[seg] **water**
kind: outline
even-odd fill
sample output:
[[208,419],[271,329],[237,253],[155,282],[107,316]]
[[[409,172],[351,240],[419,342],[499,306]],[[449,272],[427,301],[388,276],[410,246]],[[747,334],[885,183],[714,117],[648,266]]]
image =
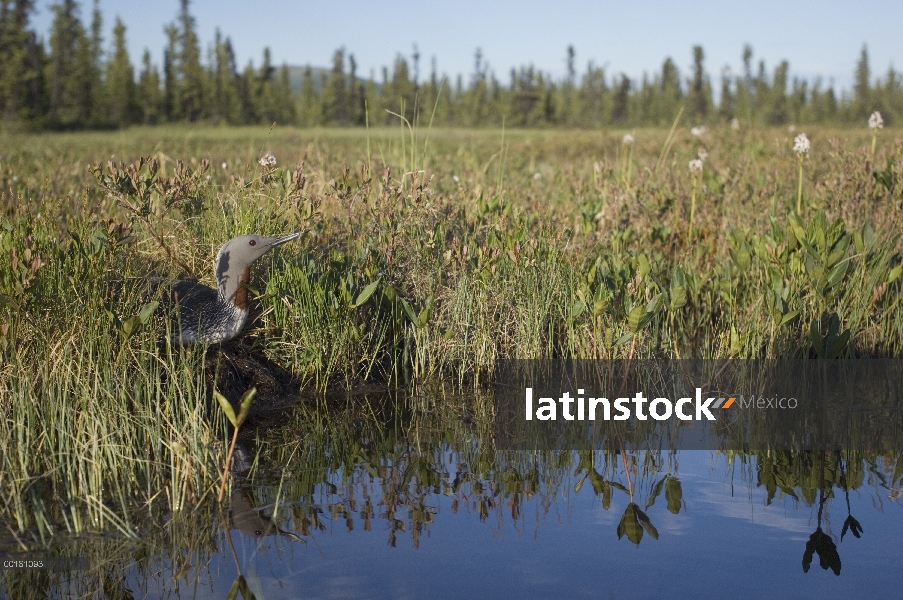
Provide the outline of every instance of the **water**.
[[[237,557],[233,557],[223,535],[213,555],[196,557],[199,563],[183,576],[179,597],[224,598],[241,570],[257,598],[304,597],[384,598],[463,597],[576,597],[643,598],[667,596],[741,598],[827,596],[894,596],[903,580],[901,542],[903,538],[903,504],[883,488],[866,484],[849,494],[850,512],[862,526],[862,537],[857,539],[849,531],[839,539],[847,511],[845,494],[838,492],[824,503],[820,525],[836,545],[841,563],[839,576],[820,567],[817,554],[807,574],[801,565],[807,542],[818,526],[818,501],[811,506],[786,495],[766,504],[767,492],[728,467],[726,456],[704,451],[684,451],[677,456],[682,497],[678,514],[670,513],[663,492],[645,512],[658,532],[658,540],[646,533],[638,545],[616,534],[630,494],[615,490],[608,510],[587,482],[574,493],[577,478],[562,472],[557,494],[515,495],[476,493],[467,485],[458,493],[439,493],[413,484],[394,510],[377,499],[391,499],[395,485],[358,473],[345,482],[341,472],[330,475],[334,493],[319,485],[315,504],[323,529],[313,528],[303,544],[279,534],[258,537],[235,528],[228,531]],[[161,575],[150,579],[137,567],[128,576],[129,588],[154,599],[174,590],[165,557],[157,563]],[[641,508],[649,501],[648,482],[634,481],[636,499]],[[279,511],[281,528],[292,531],[297,525],[289,507]],[[360,516],[370,498],[376,514],[368,520]],[[519,513],[513,514],[515,501],[519,501]],[[453,463],[461,457],[446,453]]]
[[[361,405],[323,412],[300,406],[241,447],[233,474],[233,490],[224,514],[213,505],[148,524],[138,541],[115,534],[69,541],[69,553],[88,553],[92,569],[35,579],[33,574],[6,578],[3,597],[18,597],[38,581],[55,597],[82,595],[101,597],[124,591],[132,598],[224,598],[240,580],[256,598],[375,598],[552,597],[633,598],[667,597],[721,598],[804,597],[896,597],[903,583],[903,472],[899,455],[852,451],[726,454],[707,450],[644,452],[563,451],[509,452],[494,450],[492,433],[470,418],[388,413]],[[812,556],[808,573],[802,567],[808,543],[820,528],[824,547]],[[861,528],[861,538],[842,528],[850,515]],[[829,568],[820,567],[822,554]]]

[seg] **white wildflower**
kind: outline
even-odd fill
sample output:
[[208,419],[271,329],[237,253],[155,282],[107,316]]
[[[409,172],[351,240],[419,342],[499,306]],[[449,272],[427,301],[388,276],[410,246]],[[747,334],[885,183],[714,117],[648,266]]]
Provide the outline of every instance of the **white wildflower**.
[[796,131],[795,125],[792,125],[792,124],[788,126],[788,132],[792,134],[793,133]]
[[698,159],[702,161],[706,160],[708,156],[708,152],[707,151],[704,147],[700,147],[698,151]]
[[228,166],[227,164],[228,163],[224,161],[223,163],[222,161],[221,168],[224,170],[226,170]]
[[883,128],[883,119],[879,111],[874,111],[870,116],[868,121],[868,125],[870,129],[879,129]]
[[731,125],[730,125],[732,130],[739,130],[741,126],[740,122],[738,118],[734,117],[731,121]]
[[794,152],[801,156],[808,155],[810,148],[810,142],[808,138],[805,133],[801,133],[795,137],[793,149]]
[[701,173],[703,169],[703,161],[699,159],[689,160],[689,169],[691,173],[695,175]]
[[698,137],[700,137],[706,133],[707,129],[705,126],[694,126],[696,127],[691,128],[690,132],[693,136]]
[[630,134],[625,134],[622,139],[622,143],[625,145],[630,145],[634,143],[634,136]]
[[454,182],[456,184],[460,182],[460,178],[456,175],[455,174],[452,178]]
[[261,157],[259,161],[258,161],[260,165],[264,167],[271,166],[275,166],[277,162],[275,156],[269,153]]
[[534,181],[535,180],[539,180],[542,179],[542,175],[540,172],[536,172],[533,176]]

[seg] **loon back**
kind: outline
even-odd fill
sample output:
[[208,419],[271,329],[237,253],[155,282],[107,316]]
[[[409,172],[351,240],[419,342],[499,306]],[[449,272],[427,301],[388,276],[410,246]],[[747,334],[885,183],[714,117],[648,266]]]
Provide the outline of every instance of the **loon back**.
[[300,232],[277,237],[271,237],[254,234],[236,237],[226,242],[217,254],[216,269],[217,289],[193,282],[179,280],[171,283],[168,301],[177,308],[179,331],[173,335],[174,341],[182,345],[197,343],[221,343],[232,339],[241,333],[248,319],[248,294],[246,286],[250,278],[250,264],[277,246],[297,238]]

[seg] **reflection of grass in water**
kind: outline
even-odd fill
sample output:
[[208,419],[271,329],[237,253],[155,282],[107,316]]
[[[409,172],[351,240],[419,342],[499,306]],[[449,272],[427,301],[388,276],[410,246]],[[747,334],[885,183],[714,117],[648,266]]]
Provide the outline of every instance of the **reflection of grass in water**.
[[[308,226],[305,242],[269,255],[256,267],[270,275],[252,280],[261,317],[243,343],[323,389],[334,383],[452,381],[465,387],[486,382],[498,357],[675,357],[796,357],[818,352],[810,326],[833,313],[848,336],[838,355],[898,356],[903,340],[897,232],[899,197],[865,173],[863,137],[824,152],[814,133],[809,171],[821,184],[809,193],[805,221],[792,216],[796,163],[774,131],[752,132],[742,139],[713,131],[692,243],[683,238],[692,190],[683,172],[693,146],[679,130],[662,157],[663,131],[636,131],[629,190],[611,167],[621,136],[600,137],[598,133],[505,132],[504,188],[495,167],[500,132],[431,132],[429,150],[413,156],[394,130],[370,132],[379,151],[365,170],[363,133],[209,129],[175,130],[5,138],[0,174],[0,403],[7,417],[0,424],[0,477],[5,491],[0,514],[13,529],[34,540],[60,532],[109,527],[129,536],[145,507],[190,508],[209,493],[224,458],[225,419],[209,420],[203,408],[209,393],[199,350],[167,354],[141,311],[146,301],[126,283],[150,274],[180,276],[179,263],[210,284],[213,254],[226,238],[251,231],[274,234]],[[192,182],[200,202],[169,205],[153,196],[148,217],[179,261],[175,261],[112,199],[93,190],[85,165],[112,155],[130,159],[154,153],[167,177],[174,177],[173,157],[192,167],[209,157],[211,178]],[[291,196],[291,171],[298,159],[306,160],[304,193]],[[256,161],[266,151],[278,157],[278,168],[263,174]],[[496,458],[471,456],[481,475]],[[890,144],[880,165],[895,156]]]
[[[391,546],[408,539],[419,546],[436,518],[441,495],[451,510],[502,528],[515,526],[520,532],[552,525],[556,512],[570,510],[574,494],[594,494],[601,509],[615,511],[611,534],[619,532],[634,543],[650,543],[666,513],[680,514],[685,503],[694,501],[681,486],[680,453],[632,451],[512,452],[495,448],[491,416],[481,414],[491,401],[486,395],[443,397],[441,390],[426,388],[417,397],[377,396],[333,399],[319,406],[298,406],[251,445],[246,450],[257,456],[258,466],[242,493],[248,508],[261,506],[262,514],[273,515],[276,529],[314,539],[328,524],[387,536]],[[65,554],[90,557],[91,572],[66,574],[71,583],[63,583],[64,576],[7,573],[7,589],[28,585],[65,586],[82,590],[114,590],[131,564],[166,556],[176,561],[171,570],[178,581],[158,581],[159,588],[172,589],[209,580],[204,566],[216,550],[229,562],[227,546],[222,537],[218,506],[210,493],[197,510],[172,514],[156,513],[156,520],[146,518],[137,537],[90,538],[63,544]],[[883,485],[892,485],[893,457],[865,453],[827,454],[823,463],[818,452],[803,453],[730,453],[728,465],[759,465],[739,478],[751,488],[763,487],[769,502],[779,494],[797,498],[801,505],[814,506],[820,484],[837,493],[866,487],[885,492]],[[875,480],[874,473],[884,473],[883,484]],[[282,535],[279,544],[294,544]]]

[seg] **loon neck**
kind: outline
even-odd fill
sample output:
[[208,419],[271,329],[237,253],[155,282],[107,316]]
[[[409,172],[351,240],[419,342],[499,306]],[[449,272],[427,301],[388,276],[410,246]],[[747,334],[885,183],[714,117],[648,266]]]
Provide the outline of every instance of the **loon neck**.
[[247,285],[250,280],[250,264],[243,271],[237,281],[229,277],[221,277],[218,288],[219,294],[219,302],[228,306],[231,305],[243,311],[247,311],[249,304]]
[[235,294],[232,303],[239,309],[243,311],[247,311],[249,306],[247,285],[250,279],[250,264],[243,272],[240,279],[238,289]]

